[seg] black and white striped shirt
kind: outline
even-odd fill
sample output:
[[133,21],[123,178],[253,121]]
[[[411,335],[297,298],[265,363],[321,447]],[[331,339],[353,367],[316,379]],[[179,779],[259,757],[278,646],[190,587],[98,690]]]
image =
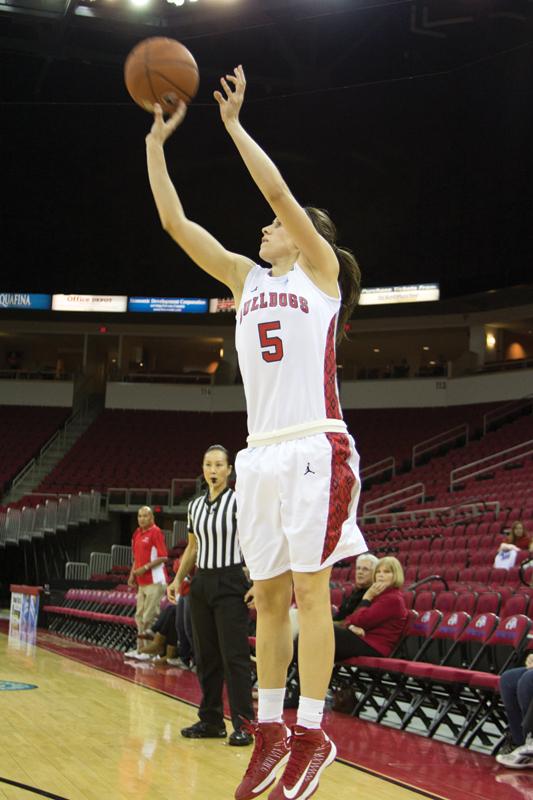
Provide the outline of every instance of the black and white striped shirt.
[[188,531],[195,535],[197,542],[197,555],[196,564],[201,569],[209,569],[227,567],[241,564],[243,560],[238,541],[236,513],[236,498],[232,489],[228,486],[214,501],[210,501],[208,491],[190,502],[188,508]]

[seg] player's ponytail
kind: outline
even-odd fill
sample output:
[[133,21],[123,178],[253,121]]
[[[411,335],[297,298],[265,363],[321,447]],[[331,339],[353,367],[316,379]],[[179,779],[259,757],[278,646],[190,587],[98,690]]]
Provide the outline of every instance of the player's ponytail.
[[330,243],[339,261],[340,270],[339,275],[339,282],[341,294],[341,308],[339,313],[337,329],[337,343],[346,338],[345,326],[359,300],[361,292],[361,272],[354,255],[349,249],[338,247],[336,243],[337,235],[336,227],[329,215],[325,210],[307,206],[305,209],[314,226],[324,239]]

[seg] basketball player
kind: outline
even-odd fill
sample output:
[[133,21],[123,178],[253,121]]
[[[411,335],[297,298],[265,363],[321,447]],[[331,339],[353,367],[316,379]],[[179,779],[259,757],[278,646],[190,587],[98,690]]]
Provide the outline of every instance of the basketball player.
[[[222,91],[214,92],[223,123],[256,184],[270,206],[276,218],[263,228],[259,257],[272,266],[266,270],[245,257],[229,251],[186,215],[167,171],[162,145],[186,115],[183,104],[166,123],[156,106],[154,123],[146,141],[149,180],[163,227],[198,266],[231,288],[236,304],[236,343],[247,402],[249,436],[247,449],[240,452],[236,460],[240,544],[254,584],[257,613],[257,651],[259,694],[258,722],[250,726],[255,735],[255,747],[247,770],[235,794],[236,800],[255,798],[272,785],[281,766],[286,766],[280,781],[269,795],[270,800],[308,798],[315,792],[322,772],[335,758],[336,747],[321,728],[324,700],[332,670],[334,647],[329,588],[332,563],[368,550],[356,523],[356,507],[359,494],[358,457],[341,415],[336,378],[335,339],[359,299],[360,271],[351,253],[336,246],[336,229],[325,211],[300,206],[269,157],[242,127],[239,117],[246,86],[241,66],[221,80]],[[287,668],[293,652],[289,614],[293,584],[298,606],[300,625],[299,654],[301,693],[296,724],[289,733],[282,719]]]

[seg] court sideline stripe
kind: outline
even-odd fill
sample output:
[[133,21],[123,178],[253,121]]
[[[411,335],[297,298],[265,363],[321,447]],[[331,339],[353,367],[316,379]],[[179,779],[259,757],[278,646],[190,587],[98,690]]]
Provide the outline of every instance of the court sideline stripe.
[[0,777],[0,782],[38,795],[44,797],[49,798],[52,800],[69,800],[69,799],[59,795],[39,789],[35,787],[15,781],[6,778]]
[[[89,668],[109,674],[119,679],[125,680],[141,688],[149,690],[165,696],[194,708],[199,708],[198,704],[192,702],[160,689],[142,684],[127,676],[118,674],[104,667],[88,664],[86,661],[71,654],[65,654],[55,649],[52,641],[48,647],[46,642],[37,642],[36,646],[61,657],[66,658]],[[389,783],[408,790],[430,800],[452,800],[442,795],[437,795],[403,781],[388,776],[383,773],[364,767],[343,758],[337,757],[336,761],[349,767],[360,771]],[[68,800],[68,798],[59,798],[59,800]]]

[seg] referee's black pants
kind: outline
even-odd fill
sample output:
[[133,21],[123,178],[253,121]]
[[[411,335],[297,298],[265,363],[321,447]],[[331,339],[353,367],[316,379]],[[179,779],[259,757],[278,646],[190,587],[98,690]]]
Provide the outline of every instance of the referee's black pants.
[[249,614],[244,599],[248,586],[242,567],[239,565],[216,569],[199,569],[191,582],[190,599],[194,645],[198,676],[202,690],[202,699],[199,711],[200,720],[210,724],[223,724],[223,683],[226,682],[232,722],[235,729],[241,727],[241,717],[251,720],[254,715],[252,704],[250,650],[248,640],[248,626]]

